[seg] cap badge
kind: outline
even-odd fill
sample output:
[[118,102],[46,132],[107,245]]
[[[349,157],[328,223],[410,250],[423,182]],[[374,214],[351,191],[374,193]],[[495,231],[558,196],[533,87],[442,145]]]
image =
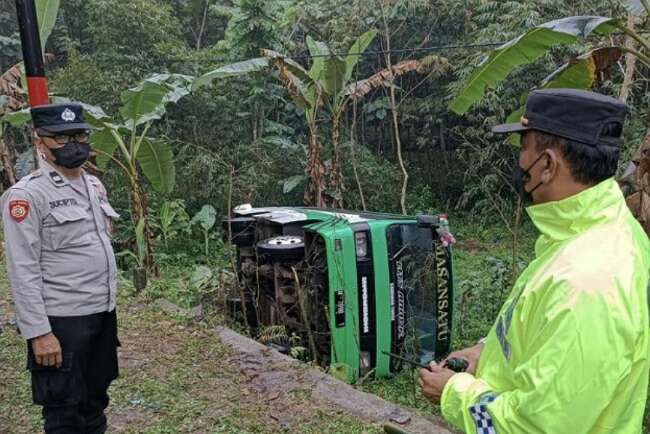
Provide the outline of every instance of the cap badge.
[[76,117],[75,113],[68,108],[67,108],[62,112],[61,117],[61,119],[67,122],[75,121]]

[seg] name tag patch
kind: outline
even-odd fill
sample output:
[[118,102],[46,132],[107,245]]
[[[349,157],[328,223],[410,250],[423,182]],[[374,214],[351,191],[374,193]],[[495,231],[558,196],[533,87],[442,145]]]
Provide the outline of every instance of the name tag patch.
[[64,199],[52,201],[49,202],[50,209],[53,209],[64,206],[74,206],[79,204],[75,198],[70,198],[68,199]]

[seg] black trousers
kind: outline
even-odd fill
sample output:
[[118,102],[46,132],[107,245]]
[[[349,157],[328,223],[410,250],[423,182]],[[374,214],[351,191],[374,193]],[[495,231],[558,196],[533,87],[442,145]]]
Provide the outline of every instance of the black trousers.
[[104,433],[106,429],[106,418],[104,411],[109,401],[107,390],[112,380],[118,377],[117,346],[118,346],[116,313],[114,311],[76,317],[49,317],[52,332],[58,339],[61,345],[63,354],[63,364],[62,368],[43,367],[36,364],[30,341],[28,344],[28,356],[27,369],[31,370],[33,402],[43,407],[44,427],[47,434],[71,434]]

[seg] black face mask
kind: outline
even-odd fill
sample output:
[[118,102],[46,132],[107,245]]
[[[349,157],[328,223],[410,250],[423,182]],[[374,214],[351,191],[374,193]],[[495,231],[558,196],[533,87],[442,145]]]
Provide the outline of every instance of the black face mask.
[[54,163],[60,166],[72,169],[80,167],[89,158],[90,150],[90,146],[88,143],[68,142],[63,147],[56,149],[52,149],[51,151],[55,159]]
[[547,153],[542,153],[537,158],[527,169],[523,169],[518,163],[513,169],[512,178],[513,185],[515,190],[522,200],[525,205],[533,203],[532,193],[543,184],[541,181],[531,190],[527,191],[525,187],[526,183],[530,180],[530,171]]

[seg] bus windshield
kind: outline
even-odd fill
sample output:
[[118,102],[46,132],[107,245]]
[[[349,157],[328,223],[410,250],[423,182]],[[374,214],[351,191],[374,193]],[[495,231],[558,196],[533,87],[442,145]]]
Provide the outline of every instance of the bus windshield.
[[449,348],[449,331],[451,308],[451,271],[449,250],[433,240],[434,231],[430,228],[421,228],[414,224],[392,225],[388,231],[389,257],[391,272],[391,290],[393,329],[393,350],[426,363],[445,354]]

